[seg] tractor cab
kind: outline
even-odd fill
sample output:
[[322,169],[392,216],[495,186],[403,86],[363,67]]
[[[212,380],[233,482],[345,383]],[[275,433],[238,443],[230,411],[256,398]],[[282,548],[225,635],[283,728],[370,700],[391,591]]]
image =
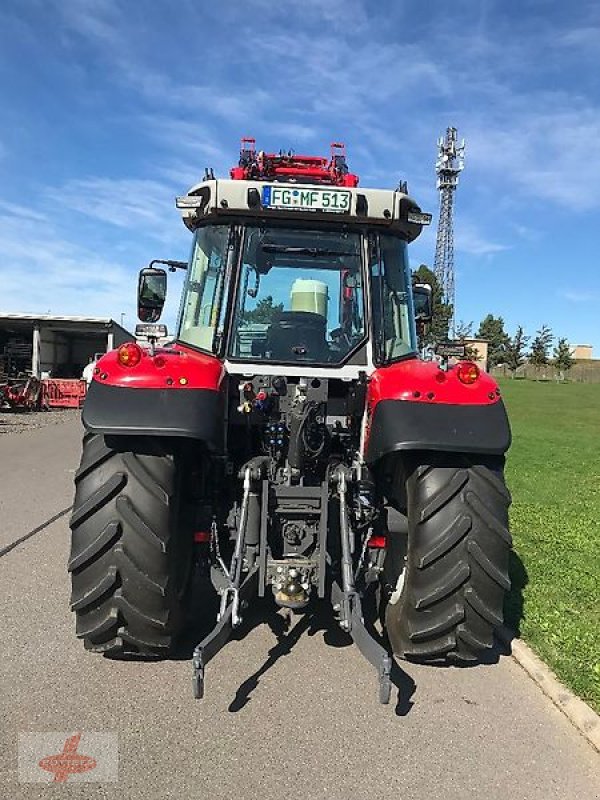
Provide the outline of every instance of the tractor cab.
[[300,364],[349,379],[378,365],[416,354],[417,347],[407,245],[430,220],[407,195],[399,191],[358,189],[358,177],[348,172],[343,145],[334,143],[330,159],[293,155],[256,153],[253,140],[243,140],[239,166],[231,169],[231,180],[217,180],[210,176],[177,200],[184,222],[195,234],[179,316],[177,338],[183,343],[226,360],[229,373],[270,370],[297,372]]

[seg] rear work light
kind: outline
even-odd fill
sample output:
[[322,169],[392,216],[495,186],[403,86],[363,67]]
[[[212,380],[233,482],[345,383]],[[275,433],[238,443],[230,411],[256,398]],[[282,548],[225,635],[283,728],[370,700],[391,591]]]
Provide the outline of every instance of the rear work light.
[[118,361],[122,366],[133,367],[140,363],[142,356],[142,350],[135,342],[129,342],[120,346],[117,351],[117,357]]
[[459,362],[456,368],[458,379],[464,384],[470,385],[474,383],[478,380],[480,373],[480,368],[473,362],[469,361]]

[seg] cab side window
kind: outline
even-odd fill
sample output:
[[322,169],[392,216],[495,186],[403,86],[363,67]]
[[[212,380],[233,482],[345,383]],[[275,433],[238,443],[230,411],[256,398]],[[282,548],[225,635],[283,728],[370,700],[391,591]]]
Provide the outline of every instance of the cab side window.
[[371,277],[374,342],[376,362],[385,363],[405,356],[415,351],[415,332],[411,298],[408,286],[408,263],[406,255],[406,242],[389,235],[372,235],[369,239],[369,266]]

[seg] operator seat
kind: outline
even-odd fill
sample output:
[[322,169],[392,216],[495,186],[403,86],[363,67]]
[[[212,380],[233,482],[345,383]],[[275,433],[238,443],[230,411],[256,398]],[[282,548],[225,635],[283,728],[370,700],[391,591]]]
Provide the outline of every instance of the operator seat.
[[326,339],[326,331],[327,321],[325,317],[315,312],[299,311],[285,311],[275,320],[271,324],[267,332],[265,351],[269,353],[272,360],[283,361],[303,361],[326,362],[329,352]]

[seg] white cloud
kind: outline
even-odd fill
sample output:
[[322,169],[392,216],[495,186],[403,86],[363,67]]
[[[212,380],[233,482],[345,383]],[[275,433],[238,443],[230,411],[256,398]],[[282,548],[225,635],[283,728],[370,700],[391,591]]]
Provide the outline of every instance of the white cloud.
[[5,311],[40,312],[52,311],[65,314],[114,315],[118,310],[132,309],[133,291],[123,292],[124,287],[133,286],[133,276],[119,263],[99,256],[90,248],[85,248],[60,235],[51,224],[15,214],[0,214],[0,251],[6,255],[0,266],[0,282],[2,286],[2,306]]
[[[198,129],[203,126],[202,120],[222,121],[244,133],[254,133],[255,126],[271,135],[293,139],[285,147],[319,138],[331,127],[338,127],[324,134],[325,141],[342,136],[349,127],[368,139],[370,146],[382,146],[389,120],[381,116],[379,103],[410,103],[415,96],[450,97],[453,85],[436,51],[430,55],[422,45],[403,41],[386,41],[380,36],[379,23],[371,8],[359,0],[351,0],[341,9],[323,0],[295,0],[280,7],[267,0],[249,1],[248,16],[255,24],[236,37],[230,71],[219,61],[204,60],[200,55],[182,50],[183,63],[166,60],[162,68],[145,56],[128,17],[107,0],[98,9],[91,11],[87,1],[83,10],[70,0],[63,14],[70,28],[89,40],[105,60],[116,86],[133,90],[160,109],[160,117],[169,109],[177,116],[187,115],[187,122],[199,116]],[[207,23],[201,8],[190,3],[184,4],[188,25],[184,37],[194,22]],[[236,18],[235,8],[219,8],[221,18]],[[398,136],[389,135],[386,142],[395,149],[401,146]],[[179,146],[176,140],[171,141],[174,150]]]
[[511,222],[509,228],[513,230],[520,239],[529,242],[539,242],[542,238],[544,234],[541,230],[532,228],[530,226],[521,224],[522,223]]
[[275,136],[287,139],[290,143],[290,147],[294,148],[297,143],[304,143],[318,139],[320,134],[317,126],[308,125],[297,122],[276,122],[270,125],[270,131]]
[[[284,15],[289,14],[290,8],[301,15],[305,19],[311,18],[318,19],[319,24],[326,24],[339,34],[344,36],[360,34],[366,32],[369,28],[369,17],[364,3],[359,0],[345,0],[342,8],[329,0],[293,0],[281,6]],[[271,0],[262,0],[262,6],[272,12],[274,7]]]
[[195,121],[161,115],[144,115],[139,121],[147,136],[159,143],[170,160],[176,156],[180,164],[185,156],[189,165],[188,183],[192,174],[198,174],[201,168],[205,166],[212,166],[221,174],[233,164],[234,155],[230,149],[220,144],[216,134],[206,125]]
[[0,200],[0,210],[8,214],[13,217],[39,222],[47,219],[46,215],[31,208],[23,206],[10,202]]
[[[492,177],[499,189],[509,193],[519,190],[524,194],[567,207],[572,210],[583,211],[600,207],[600,195],[597,189],[600,182],[600,160],[595,153],[596,144],[600,139],[600,108],[556,94],[545,98],[537,97],[521,98],[494,112],[494,118],[485,125],[473,125],[469,133],[468,164]],[[502,112],[502,123],[498,119],[498,111]],[[527,109],[517,106],[528,105]]]
[[461,252],[475,256],[490,257],[511,248],[508,245],[492,240],[485,236],[472,221],[460,219],[455,225],[455,248],[457,252]]
[[578,56],[580,56],[582,48],[588,48],[597,58],[598,50],[600,46],[600,26],[587,26],[576,27],[565,31],[558,35],[556,39],[556,44],[566,47],[573,48]]
[[382,102],[402,103],[417,89],[421,95],[438,96],[447,94],[451,89],[448,77],[434,58],[429,56],[422,47],[416,44],[380,41],[374,47],[371,35],[356,39],[325,34],[315,36],[308,32],[281,33],[273,31],[262,38],[260,51],[248,51],[247,57],[256,60],[266,57],[269,62],[282,65],[274,79],[277,92],[289,98],[293,97],[304,114],[315,113],[337,118],[346,125],[349,121],[361,130],[365,125],[385,130],[387,121],[382,119],[378,111]]
[[[125,314],[125,327],[133,332],[137,320],[136,297],[136,266],[145,263],[144,246],[112,247],[96,248],[91,243],[81,244],[62,232],[51,222],[29,219],[18,214],[0,213],[0,251],[6,255],[0,264],[1,308],[4,312],[48,313],[110,317],[119,321],[121,312]],[[162,320],[172,329],[175,322],[182,282],[182,275],[170,275],[167,302]]]
[[137,233],[141,237],[149,237],[167,244],[173,243],[181,238],[181,225],[178,213],[175,208],[176,189],[170,184],[148,179],[89,177],[69,181],[57,188],[47,190],[46,194],[55,204],[105,223]]
[[122,45],[123,38],[119,28],[121,17],[117,6],[113,0],[55,0],[54,4],[67,29],[93,41],[101,47]]
[[559,290],[558,295],[563,298],[571,302],[576,303],[598,302],[600,299],[600,292],[593,290],[589,290],[583,289],[579,290],[575,289],[567,289],[563,290]]

